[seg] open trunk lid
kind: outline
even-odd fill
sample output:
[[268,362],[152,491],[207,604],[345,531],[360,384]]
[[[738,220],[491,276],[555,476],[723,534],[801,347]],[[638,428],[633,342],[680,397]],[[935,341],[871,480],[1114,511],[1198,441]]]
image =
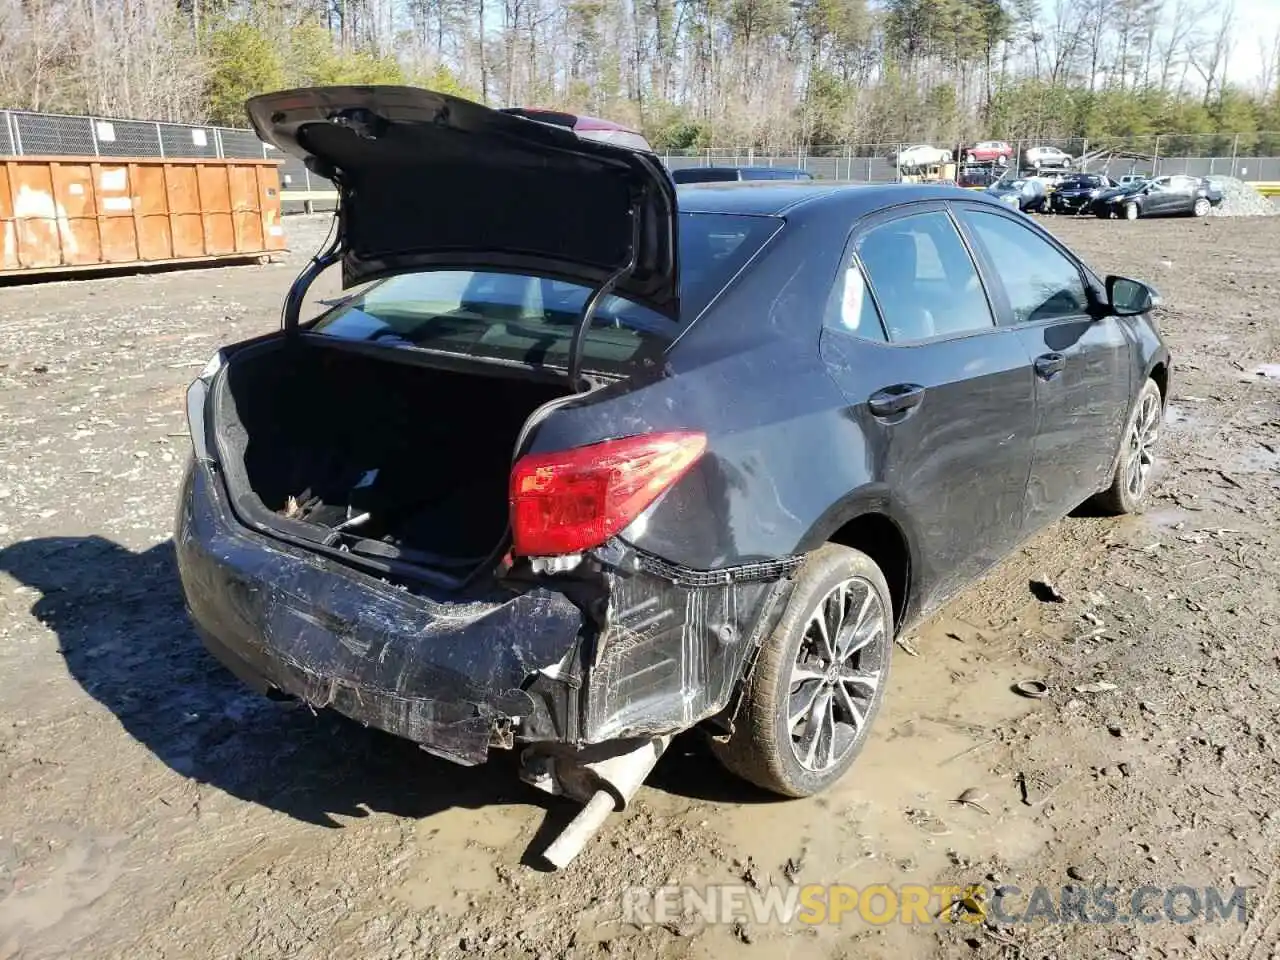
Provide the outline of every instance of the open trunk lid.
[[346,287],[388,275],[427,268],[496,270],[532,274],[599,288],[612,283],[612,291],[675,320],[679,315],[675,186],[654,154],[579,136],[572,129],[479,105],[453,96],[402,86],[333,86],[284,91],[253,97],[246,105],[253,126],[261,139],[305,161],[312,171],[335,181],[340,197],[338,242]]

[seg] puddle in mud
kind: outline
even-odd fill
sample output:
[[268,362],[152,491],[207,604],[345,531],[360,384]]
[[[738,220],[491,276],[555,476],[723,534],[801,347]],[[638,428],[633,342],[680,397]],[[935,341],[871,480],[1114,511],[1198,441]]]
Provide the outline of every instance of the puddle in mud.
[[[896,648],[889,694],[866,747],[845,779],[824,794],[803,800],[757,798],[757,803],[705,803],[701,815],[724,840],[730,858],[753,861],[762,886],[789,887],[783,868],[789,859],[803,861],[796,882],[854,886],[982,882],[962,865],[994,855],[1013,861],[1033,854],[1049,835],[1024,815],[1015,784],[990,772],[994,733],[1013,719],[1040,707],[1010,692],[1011,684],[1030,675],[1016,635],[983,636],[970,624],[951,620],[930,624],[917,644],[922,656],[913,658]],[[876,945],[892,955],[931,930],[894,922],[875,926],[849,913],[841,922],[810,928],[798,922],[753,930],[753,957],[790,957],[859,940],[859,948]],[[694,943],[691,956],[721,957],[734,947],[732,930],[717,927]],[[974,787],[988,813],[951,801]],[[723,865],[728,876],[680,879],[689,884],[734,882],[733,862]],[[674,803],[679,798],[658,794],[657,803]]]
[[1266,364],[1261,364],[1252,371],[1256,377],[1274,380],[1280,380],[1280,363],[1268,363]]
[[1169,403],[1166,408],[1165,418],[1164,423],[1172,427],[1177,427],[1195,424],[1198,418],[1184,407],[1176,403]]
[[1164,529],[1172,529],[1177,528],[1179,524],[1184,524],[1190,519],[1191,514],[1179,508],[1167,507],[1148,510],[1134,517],[1144,526],[1152,526]]
[[1235,460],[1231,468],[1239,472],[1254,473],[1267,473],[1280,472],[1280,451],[1269,447],[1257,446],[1242,453]]

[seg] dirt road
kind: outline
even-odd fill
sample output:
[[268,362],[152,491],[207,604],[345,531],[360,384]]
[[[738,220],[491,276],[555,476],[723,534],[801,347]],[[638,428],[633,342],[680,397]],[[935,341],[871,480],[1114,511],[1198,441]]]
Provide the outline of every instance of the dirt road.
[[[339,720],[265,702],[246,692],[203,652],[182,613],[169,538],[178,475],[186,452],[183,389],[217,344],[273,328],[284,289],[327,225],[320,219],[291,220],[292,263],[0,288],[0,958],[510,957],[1194,957],[1263,960],[1280,937],[1280,367],[1280,330],[1280,217],[1259,220],[1048,222],[1099,268],[1152,280],[1166,298],[1161,320],[1176,354],[1173,399],[1155,508],[1138,520],[1071,517],[1039,538],[909,639],[918,656],[899,651],[887,707],[864,757],[838,790],[804,802],[775,802],[722,775],[695,741],[676,744],[638,799],[564,876],[538,871],[532,858],[573,810],[518,784],[509,759],[466,771]],[[835,925],[704,925],[691,919],[644,929],[619,922],[623,886],[715,882],[789,885],[802,883],[1046,885],[1252,886],[1249,922],[874,924],[855,916]],[[1049,695],[1034,701],[1009,691],[1018,679],[1043,679]],[[1038,600],[1029,582],[1050,580],[1063,602]]]

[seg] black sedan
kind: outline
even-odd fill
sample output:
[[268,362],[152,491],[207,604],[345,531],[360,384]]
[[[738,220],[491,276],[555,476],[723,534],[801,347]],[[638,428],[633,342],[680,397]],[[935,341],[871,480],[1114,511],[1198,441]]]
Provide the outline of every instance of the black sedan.
[[[335,240],[288,292],[282,331],[221,349],[187,396],[194,456],[185,474],[174,541],[189,610],[213,652],[257,689],[335,710],[465,765],[519,744],[528,780],[612,806],[632,793],[671,735],[699,725],[730,769],[772,792],[799,797],[828,788],[854,763],[886,695],[894,640],[1031,536],[1089,499],[1118,514],[1144,506],[1170,376],[1170,355],[1150,320],[1153,292],[1139,281],[1099,275],[1026,217],[984,196],[950,186],[784,184],[677,191],[654,155],[581,138],[572,130],[409,87],[294,90],[249,101],[257,133],[335,181],[342,197]],[[299,311],[311,280],[330,263],[360,292],[305,320]]]
[[1095,199],[1107,190],[1113,189],[1118,185],[1107,176],[1096,174],[1076,174],[1065,178],[1058,183],[1050,198],[1050,207],[1054,212],[1073,214],[1090,212]]
[[1124,185],[1103,192],[1094,198],[1092,210],[1100,218],[1121,218],[1133,220],[1143,217],[1178,216],[1204,217],[1223,202],[1224,196],[1220,188],[1207,178],[1179,175],[1172,175]]

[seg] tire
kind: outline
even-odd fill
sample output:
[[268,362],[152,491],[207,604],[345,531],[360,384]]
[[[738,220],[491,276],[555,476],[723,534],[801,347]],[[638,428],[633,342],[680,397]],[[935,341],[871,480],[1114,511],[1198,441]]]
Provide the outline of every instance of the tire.
[[1139,209],[1137,204],[1132,202],[1124,204],[1124,217],[1126,220],[1133,221],[1139,219]]
[[[861,551],[829,543],[811,553],[802,566],[787,607],[776,628],[762,646],[745,684],[733,734],[725,742],[712,741],[712,750],[728,770],[759,787],[783,796],[797,798],[820,793],[842,778],[862,750],[884,697],[893,645],[893,607],[885,578],[874,562]],[[865,638],[844,663],[846,679],[841,681],[830,650],[826,650],[815,614],[822,609],[829,617],[838,607],[843,610],[844,624],[855,623],[846,637],[848,643]],[[838,628],[833,639],[839,645],[841,638]],[[809,710],[801,710],[807,697]],[[798,669],[806,674],[796,680]]]
[[1197,218],[1207,216],[1211,208],[1211,203],[1207,198],[1201,197],[1195,200],[1192,213]]
[[1002,166],[1007,166],[1010,161],[1010,156],[1006,154],[1002,154],[997,158],[997,162]]
[[1154,380],[1147,379],[1126,423],[1116,467],[1110,486],[1094,498],[1095,503],[1106,512],[1117,515],[1140,513],[1147,505],[1154,459],[1153,448],[1158,441],[1160,424],[1163,418],[1163,403],[1159,388]]
[[973,163],[977,162],[977,156],[972,152],[968,152],[966,155],[966,162]]

